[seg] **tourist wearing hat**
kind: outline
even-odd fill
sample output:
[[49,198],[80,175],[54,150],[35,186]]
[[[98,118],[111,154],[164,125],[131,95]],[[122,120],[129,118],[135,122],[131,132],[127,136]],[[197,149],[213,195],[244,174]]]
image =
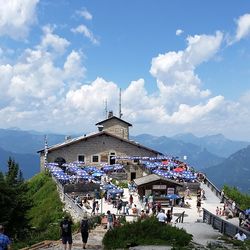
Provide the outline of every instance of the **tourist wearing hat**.
[[87,213],[85,213],[81,222],[80,227],[81,234],[82,238],[83,245],[83,249],[86,249],[86,245],[88,240],[89,234],[89,223],[87,215]]

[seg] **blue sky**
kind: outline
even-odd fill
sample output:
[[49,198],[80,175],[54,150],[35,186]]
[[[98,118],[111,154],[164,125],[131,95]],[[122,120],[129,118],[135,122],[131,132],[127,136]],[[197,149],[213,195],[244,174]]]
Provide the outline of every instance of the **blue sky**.
[[0,98],[0,127],[5,128],[13,127],[61,133],[85,133],[95,130],[94,124],[104,118],[104,101],[107,100],[108,106],[117,116],[119,88],[122,88],[122,106],[123,118],[133,124],[132,134],[148,133],[169,136],[179,133],[191,132],[198,136],[221,133],[232,139],[250,140],[250,1],[144,1],[140,0],[118,1],[43,0],[6,1],[0,0],[0,85],[1,89]]

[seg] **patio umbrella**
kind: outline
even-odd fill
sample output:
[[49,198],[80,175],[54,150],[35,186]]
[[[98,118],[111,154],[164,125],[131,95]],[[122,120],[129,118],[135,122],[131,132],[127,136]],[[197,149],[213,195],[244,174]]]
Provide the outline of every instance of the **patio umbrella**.
[[101,172],[95,172],[91,175],[94,177],[99,177],[103,175],[103,173]]
[[115,187],[114,185],[110,184],[105,184],[107,185],[103,185],[103,189],[107,190],[112,189],[116,188]]
[[166,198],[171,199],[178,199],[181,197],[179,195],[175,194],[168,194],[166,197]]
[[113,194],[123,193],[124,191],[121,189],[110,189],[109,188],[108,193]]
[[185,169],[179,167],[179,168],[172,169],[174,170],[172,171],[179,172],[183,172],[184,170]]

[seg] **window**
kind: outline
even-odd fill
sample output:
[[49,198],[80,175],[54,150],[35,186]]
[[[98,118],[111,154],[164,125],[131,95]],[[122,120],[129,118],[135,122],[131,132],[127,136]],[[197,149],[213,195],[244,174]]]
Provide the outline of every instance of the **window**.
[[99,162],[99,156],[97,155],[93,155],[92,158],[92,162]]
[[78,155],[78,161],[84,162],[85,158],[85,156],[83,155]]

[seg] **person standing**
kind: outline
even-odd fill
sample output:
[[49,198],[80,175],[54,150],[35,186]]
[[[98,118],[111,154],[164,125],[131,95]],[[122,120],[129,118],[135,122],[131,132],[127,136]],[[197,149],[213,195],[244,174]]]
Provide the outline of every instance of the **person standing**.
[[6,250],[4,249],[8,250],[12,248],[10,248],[11,242],[8,236],[4,234],[4,229],[3,225],[0,225],[0,249],[3,250],[1,249]]
[[97,200],[96,203],[96,213],[99,214],[99,204]]
[[197,198],[197,211],[200,217],[201,207],[201,199],[199,198]]
[[113,229],[114,229],[114,218],[113,213],[112,215],[109,209],[107,212],[107,228],[108,230]]
[[166,220],[167,220],[167,218],[166,214],[165,214],[163,209],[160,209],[162,210],[158,213],[157,217],[156,217],[161,224],[164,225]]
[[83,245],[83,249],[86,249],[86,245],[88,240],[89,234],[89,224],[87,216],[87,214],[85,213],[81,222],[80,227],[81,234],[82,238]]
[[92,211],[91,214],[94,215],[95,215],[96,203],[95,199],[93,199],[92,207]]
[[130,207],[132,207],[133,201],[133,197],[130,193],[129,203],[130,201]]
[[61,221],[60,226],[61,230],[62,244],[64,245],[64,249],[66,250],[67,248],[67,242],[69,246],[69,248],[67,249],[71,250],[72,246],[72,234],[71,227],[73,223],[72,224],[71,218],[70,220],[68,216],[65,216],[63,221]]
[[224,190],[222,188],[221,195],[221,199],[220,203],[224,203]]
[[168,210],[166,215],[167,217],[166,221],[167,221],[168,224],[170,224],[172,219],[172,215],[171,210]]

